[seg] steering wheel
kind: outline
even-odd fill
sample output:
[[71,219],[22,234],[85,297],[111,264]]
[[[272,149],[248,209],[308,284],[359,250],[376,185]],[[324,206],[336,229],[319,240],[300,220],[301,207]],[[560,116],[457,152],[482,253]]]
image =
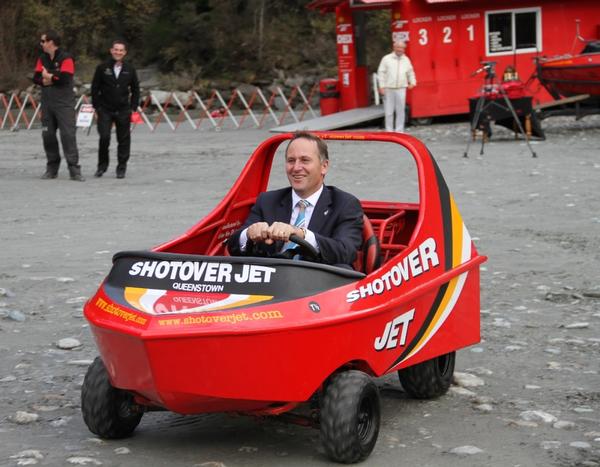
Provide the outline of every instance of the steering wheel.
[[310,261],[316,262],[320,262],[321,258],[320,253],[309,243],[304,239],[292,233],[289,238],[290,241],[298,245],[291,251],[299,250],[300,255],[306,258]]
[[296,255],[301,255],[309,261],[317,262],[321,262],[321,255],[310,243],[295,234],[291,234],[288,241],[295,243],[296,246],[288,250],[270,254],[259,250],[261,244],[253,243],[251,249],[251,255],[256,256],[265,256],[274,258],[291,259]]

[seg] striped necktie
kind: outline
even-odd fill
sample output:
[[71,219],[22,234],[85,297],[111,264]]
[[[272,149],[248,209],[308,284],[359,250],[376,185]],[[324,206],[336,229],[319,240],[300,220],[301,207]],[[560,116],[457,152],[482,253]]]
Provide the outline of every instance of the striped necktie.
[[[298,214],[294,223],[294,227],[303,228],[305,225],[305,220],[306,208],[311,204],[307,201],[302,199],[295,205],[299,208]],[[284,246],[282,250],[283,251],[293,248],[297,245],[293,242],[287,242]]]

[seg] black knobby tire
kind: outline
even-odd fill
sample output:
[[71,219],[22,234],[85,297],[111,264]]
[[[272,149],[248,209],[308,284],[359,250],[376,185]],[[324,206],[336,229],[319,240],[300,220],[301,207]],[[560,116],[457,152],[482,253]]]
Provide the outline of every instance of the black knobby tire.
[[359,371],[351,370],[339,373],[333,376],[324,389],[321,406],[320,417],[320,428],[321,440],[327,454],[333,461],[345,463],[355,463],[366,459],[372,451],[376,443],[379,431],[380,421],[380,401],[378,389],[372,379],[366,374]]
[[134,403],[132,393],[115,388],[111,385],[107,371],[101,359],[97,357],[89,367],[83,382],[81,396],[81,408],[84,421],[91,432],[103,438],[110,439],[115,439],[127,437],[132,433],[140,422],[143,412],[139,410],[134,410],[138,407]]
[[439,397],[447,392],[450,386],[454,372],[455,360],[455,351],[447,354],[437,357],[398,371],[399,378],[402,385],[405,390],[410,396],[420,399],[427,399]]

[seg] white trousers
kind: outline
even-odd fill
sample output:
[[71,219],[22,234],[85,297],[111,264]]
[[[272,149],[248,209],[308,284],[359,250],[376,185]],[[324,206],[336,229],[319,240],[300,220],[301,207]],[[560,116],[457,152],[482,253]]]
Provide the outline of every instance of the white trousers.
[[[384,101],[385,123],[385,127],[386,131],[404,132],[405,118],[406,88],[401,88],[395,89],[389,88],[385,88]],[[396,115],[395,130],[394,127],[394,111]]]

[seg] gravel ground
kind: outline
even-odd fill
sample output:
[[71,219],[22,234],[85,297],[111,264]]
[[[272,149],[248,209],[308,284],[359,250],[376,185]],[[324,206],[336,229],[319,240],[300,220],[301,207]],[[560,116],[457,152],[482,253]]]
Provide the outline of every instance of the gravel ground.
[[[434,154],[481,254],[490,256],[482,271],[482,342],[458,353],[456,383],[447,395],[431,402],[408,399],[394,374],[378,380],[383,402],[382,427],[375,450],[363,466],[600,466],[600,116],[577,121],[558,117],[544,122],[547,140],[532,143],[539,157],[533,159],[524,144],[500,128],[479,157],[479,146],[472,146],[469,159],[462,158],[467,136],[467,123],[448,123],[409,128],[409,132],[424,141]],[[86,428],[80,414],[80,388],[87,366],[97,353],[81,308],[110,269],[112,255],[119,250],[148,248],[182,233],[214,207],[237,177],[251,150],[270,134],[257,130],[193,131],[182,128],[175,135],[164,128],[153,134],[141,128],[133,134],[133,154],[126,180],[114,178],[115,162],[102,179],[94,179],[97,137],[79,134],[79,146],[86,183],[70,182],[64,165],[57,180],[39,180],[45,166],[40,131],[0,132],[0,239],[2,243],[0,286],[0,465],[207,466],[326,465],[316,430],[264,420],[218,414],[186,417],[170,413],[148,413],[132,438],[107,442],[94,437]],[[405,201],[417,196],[413,167],[397,155],[397,147],[365,146],[341,143],[332,147],[330,182],[362,197]],[[280,165],[274,169],[274,185],[284,184]],[[370,156],[382,158],[373,165]]]

